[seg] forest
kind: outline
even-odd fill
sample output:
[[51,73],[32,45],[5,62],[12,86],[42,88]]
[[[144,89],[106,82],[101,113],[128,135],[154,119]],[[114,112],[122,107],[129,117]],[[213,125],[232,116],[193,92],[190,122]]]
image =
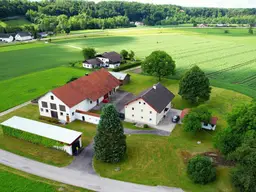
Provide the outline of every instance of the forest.
[[[184,7],[173,5],[164,5],[146,4],[134,2],[114,1],[104,1],[97,3],[92,1],[76,0],[52,0],[36,1],[14,0],[0,0],[0,20],[1,20],[15,16],[25,16],[28,20],[37,25],[39,31],[51,31],[55,30],[57,32],[65,31],[67,34],[70,30],[91,29],[118,28],[121,27],[131,27],[135,25],[130,22],[140,21],[147,25],[173,25],[189,23],[196,25],[200,23],[211,24],[215,24],[219,23],[226,24],[249,24],[254,25],[256,22],[256,8],[248,9],[234,9],[212,8],[200,8]],[[7,28],[5,32],[11,32],[18,29]]]

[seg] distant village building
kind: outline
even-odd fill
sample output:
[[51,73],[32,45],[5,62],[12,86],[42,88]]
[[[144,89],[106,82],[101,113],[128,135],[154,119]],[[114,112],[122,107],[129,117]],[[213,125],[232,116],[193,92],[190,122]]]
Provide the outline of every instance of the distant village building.
[[10,34],[0,33],[0,41],[7,42],[5,43],[9,43],[13,41],[14,41],[14,37]]
[[144,23],[142,22],[136,21],[134,24],[137,26],[144,26]]
[[200,28],[204,28],[209,26],[206,24],[201,24],[197,26]]
[[15,39],[17,41],[25,41],[32,40],[33,39],[33,35],[32,37],[31,33],[27,32],[20,32],[16,34]]
[[122,61],[122,59],[121,55],[113,51],[111,52],[104,52],[106,53],[96,55],[96,57],[88,60],[83,61],[83,67],[86,68],[92,69],[93,68],[101,67],[114,68],[119,67]]

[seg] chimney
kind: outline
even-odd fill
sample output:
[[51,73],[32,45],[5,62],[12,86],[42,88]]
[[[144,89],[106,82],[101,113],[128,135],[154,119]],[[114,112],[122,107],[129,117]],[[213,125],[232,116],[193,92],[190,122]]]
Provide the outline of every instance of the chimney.
[[153,89],[156,90],[156,85],[153,85]]

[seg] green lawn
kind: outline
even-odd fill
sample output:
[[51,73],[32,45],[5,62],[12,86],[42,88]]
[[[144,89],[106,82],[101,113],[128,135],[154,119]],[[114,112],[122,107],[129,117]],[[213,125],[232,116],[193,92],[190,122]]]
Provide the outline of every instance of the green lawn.
[[[227,126],[225,119],[227,112],[231,111],[235,105],[242,104],[250,101],[250,98],[242,94],[227,90],[213,87],[210,101],[205,103],[209,110],[219,118],[216,132],[203,131],[199,134],[193,135],[186,133],[182,130],[182,126],[178,125],[169,137],[165,137],[148,135],[132,135],[127,137],[128,151],[127,150],[128,157],[121,163],[113,165],[100,162],[94,159],[94,166],[97,172],[102,176],[120,180],[121,180],[150,185],[163,185],[180,187],[188,191],[203,191],[207,192],[224,191],[232,191],[231,183],[229,179],[229,173],[231,168],[227,167],[218,167],[218,179],[216,182],[203,186],[193,184],[188,178],[186,174],[186,158],[196,154],[205,152],[216,151],[213,146],[212,141],[214,135],[220,130]],[[131,83],[122,87],[125,90],[137,94],[143,90],[150,87],[158,81],[154,77],[132,74]],[[180,95],[177,95],[178,89],[178,81],[165,79],[161,82],[176,95],[175,99],[173,100],[174,108],[181,109],[193,106],[181,99]],[[113,169],[120,167],[121,171],[117,172]],[[198,146],[197,141],[203,142]]]
[[3,111],[20,104],[40,96],[55,88],[64,84],[73,77],[78,77],[83,76],[86,72],[86,70],[82,70],[74,68],[66,67],[59,67],[43,71],[34,73],[18,77],[3,81],[0,81],[0,88],[5,91],[1,91],[1,98],[2,102],[0,104],[0,111]]
[[[65,166],[71,163],[73,159],[73,157],[62,151],[38,145],[19,139],[13,137],[7,136],[3,134],[0,128],[0,148],[14,153],[23,156],[39,161],[49,164],[57,166]],[[75,121],[63,127],[81,132],[82,132],[82,143],[84,147],[91,143],[96,132],[96,126],[91,124],[86,123],[79,121]],[[0,123],[14,116],[19,116],[30,119],[40,121],[39,116],[38,105],[30,105],[26,106],[19,109],[4,116],[0,117]],[[50,122],[42,121],[48,123]]]
[[0,25],[4,27],[11,26],[9,27],[20,26],[18,27],[25,25],[29,25],[32,23],[26,19],[22,17],[18,17],[15,19],[13,19],[0,21]]
[[60,183],[46,179],[31,175],[11,168],[1,165],[0,166],[0,191],[3,192],[36,192],[57,192],[63,190],[61,191],[70,192],[89,192],[89,190],[83,189],[68,185]]

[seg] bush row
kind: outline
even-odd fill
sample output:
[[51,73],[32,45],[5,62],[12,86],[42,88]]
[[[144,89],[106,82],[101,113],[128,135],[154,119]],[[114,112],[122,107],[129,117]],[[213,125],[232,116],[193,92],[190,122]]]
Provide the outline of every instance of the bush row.
[[112,70],[115,72],[117,72],[128,69],[138,66],[140,66],[142,62],[141,61],[137,61],[132,63],[126,64],[120,65],[120,66]]
[[30,133],[19,130],[6,126],[2,126],[4,125],[1,126],[4,134],[10,136],[25,140],[35,144],[40,144],[46,147],[51,147],[58,146],[60,147],[64,145],[54,140],[50,139],[40,136]]
[[59,120],[57,119],[52,118],[43,116],[39,116],[39,119],[45,121],[50,122],[48,123],[60,124]]

